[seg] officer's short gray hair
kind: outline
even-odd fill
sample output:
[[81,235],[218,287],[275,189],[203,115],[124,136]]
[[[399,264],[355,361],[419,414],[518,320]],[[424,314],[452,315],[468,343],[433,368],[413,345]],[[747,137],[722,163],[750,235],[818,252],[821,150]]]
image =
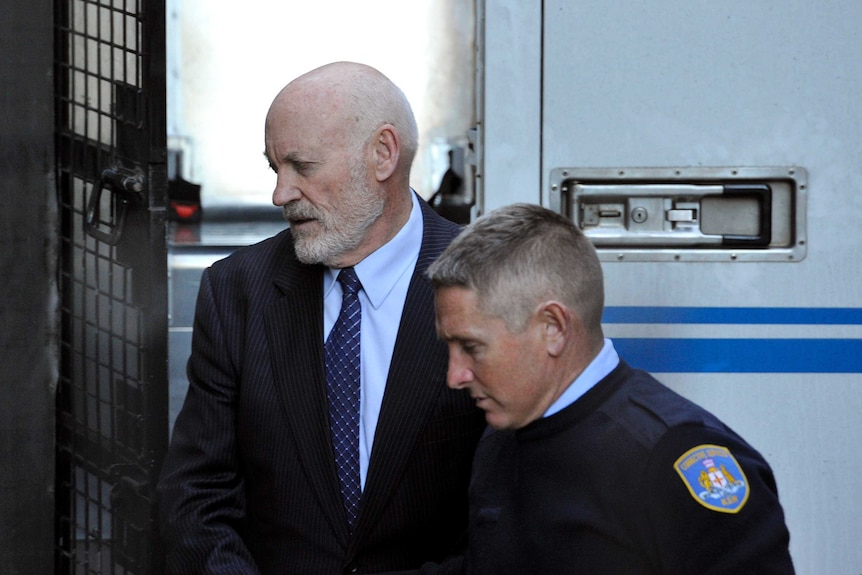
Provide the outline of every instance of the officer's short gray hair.
[[482,313],[501,318],[512,332],[521,332],[534,309],[542,302],[555,299],[575,312],[588,330],[600,330],[604,303],[604,293],[602,269],[594,248],[589,240],[571,220],[555,212],[534,204],[516,203],[493,211],[470,224],[429,268],[427,273],[435,290],[444,287],[463,287],[475,292]]

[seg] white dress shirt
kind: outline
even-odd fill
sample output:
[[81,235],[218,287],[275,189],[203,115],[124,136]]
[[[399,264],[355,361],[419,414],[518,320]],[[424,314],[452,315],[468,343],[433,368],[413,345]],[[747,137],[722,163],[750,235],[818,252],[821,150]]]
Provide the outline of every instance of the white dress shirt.
[[[360,349],[360,376],[361,380],[359,448],[361,483],[364,488],[374,437],[394,347],[409,284],[417,262],[423,234],[423,221],[420,204],[412,193],[413,205],[409,220],[389,242],[368,256],[354,267],[362,286],[359,296],[361,308]],[[324,275],[324,343],[340,313],[342,301],[342,289],[336,279],[340,270],[330,268]]]

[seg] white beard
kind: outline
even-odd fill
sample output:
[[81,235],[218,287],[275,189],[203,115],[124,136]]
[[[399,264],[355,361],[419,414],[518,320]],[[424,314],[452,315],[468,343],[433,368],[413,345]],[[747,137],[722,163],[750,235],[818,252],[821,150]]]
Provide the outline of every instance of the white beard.
[[293,229],[297,258],[302,262],[308,264],[320,263],[331,266],[342,256],[360,245],[369,227],[382,216],[385,206],[385,200],[381,195],[374,192],[366,182],[365,166],[358,161],[351,169],[351,184],[346,188],[331,210],[325,211],[309,203],[301,204],[297,202],[285,205],[283,209],[285,217],[290,221],[309,219],[315,219],[317,224],[311,224],[310,229]]

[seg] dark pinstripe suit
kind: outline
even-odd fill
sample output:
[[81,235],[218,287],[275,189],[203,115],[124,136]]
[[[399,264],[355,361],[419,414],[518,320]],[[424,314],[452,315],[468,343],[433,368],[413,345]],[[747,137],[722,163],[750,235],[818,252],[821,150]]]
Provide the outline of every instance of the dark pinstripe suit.
[[447,349],[435,336],[432,289],[423,275],[426,268],[460,230],[422,203],[424,231],[418,263],[410,284],[393,356],[355,532],[349,535],[334,465],[329,431],[323,357],[322,266],[307,266],[296,259],[289,230],[214,264],[203,274],[198,298],[186,401],[175,425],[171,448],[164,464],[159,489],[170,573],[201,573],[326,574],[414,569],[426,561],[438,561],[459,548],[466,528],[467,486],[474,449],[485,420],[466,393],[449,390],[445,384]]

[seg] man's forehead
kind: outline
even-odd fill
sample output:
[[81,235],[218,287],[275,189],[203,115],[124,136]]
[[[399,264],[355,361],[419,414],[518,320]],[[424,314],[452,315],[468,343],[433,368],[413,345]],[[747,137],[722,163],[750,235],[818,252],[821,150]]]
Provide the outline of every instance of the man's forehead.
[[475,292],[466,287],[456,286],[438,287],[435,292],[435,306],[438,322],[442,321],[451,326],[463,326],[467,325],[468,316],[474,319],[479,319],[481,314]]
[[316,145],[318,140],[322,137],[326,122],[325,115],[313,111],[305,113],[293,112],[287,109],[281,109],[270,113],[267,117],[265,128],[265,153],[274,159],[276,154],[279,158],[283,158],[290,154],[304,155]]

